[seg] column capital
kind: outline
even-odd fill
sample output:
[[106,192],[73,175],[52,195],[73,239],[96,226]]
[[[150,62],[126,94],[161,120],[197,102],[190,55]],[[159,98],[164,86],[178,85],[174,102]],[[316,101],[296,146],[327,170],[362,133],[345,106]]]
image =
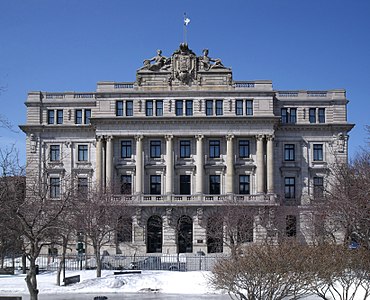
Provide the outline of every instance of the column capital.
[[135,135],[134,137],[136,141],[141,141],[143,139],[143,135]]
[[107,136],[106,137],[106,141],[108,141],[109,142],[113,140],[113,136],[109,135]]
[[173,135],[165,135],[166,142],[167,141],[171,141],[173,139]]
[[234,135],[232,134],[227,134],[226,136],[226,140],[228,141],[232,141],[230,140],[234,139]]
[[273,141],[275,137],[274,135],[266,135],[266,140],[269,141]]
[[197,139],[199,141],[203,139],[204,139],[204,135],[200,134],[196,134],[198,135],[195,135],[195,139]]
[[256,136],[256,140],[258,141],[262,141],[265,136],[266,135],[259,134],[257,135]]

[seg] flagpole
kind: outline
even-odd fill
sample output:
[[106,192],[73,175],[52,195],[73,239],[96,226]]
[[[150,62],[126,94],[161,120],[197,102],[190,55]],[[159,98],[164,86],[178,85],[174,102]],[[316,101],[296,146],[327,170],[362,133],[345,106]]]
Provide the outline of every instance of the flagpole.
[[185,20],[186,20],[186,13],[184,13],[183,29],[184,39],[184,44],[187,44],[187,28]]

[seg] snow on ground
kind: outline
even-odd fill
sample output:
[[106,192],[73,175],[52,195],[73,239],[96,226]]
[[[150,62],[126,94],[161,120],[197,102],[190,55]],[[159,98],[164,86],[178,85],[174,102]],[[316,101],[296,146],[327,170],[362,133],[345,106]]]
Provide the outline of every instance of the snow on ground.
[[[113,271],[108,271],[102,270],[102,278],[96,278],[96,271],[90,270],[84,271],[66,271],[66,277],[77,275],[81,275],[81,282],[67,286],[58,286],[55,284],[56,280],[56,272],[41,273],[37,277],[40,294],[77,293],[77,294],[94,293],[119,293],[123,292],[132,293],[148,290],[155,290],[161,293],[192,294],[219,294],[222,292],[212,289],[207,282],[211,272],[201,271],[187,272],[153,271],[144,271],[140,274],[113,275]],[[24,274],[12,275],[0,275],[0,295],[10,294],[28,294],[25,278]]]

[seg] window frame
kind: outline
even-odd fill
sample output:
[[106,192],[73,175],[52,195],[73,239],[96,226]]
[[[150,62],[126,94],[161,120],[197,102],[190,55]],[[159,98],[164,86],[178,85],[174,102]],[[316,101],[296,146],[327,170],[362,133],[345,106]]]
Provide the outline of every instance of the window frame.
[[313,144],[313,161],[317,162],[321,162],[324,161],[324,148],[323,144]]
[[124,109],[123,111],[124,107],[124,101],[120,100],[117,100],[116,103],[116,116],[121,116],[125,115],[123,113]]
[[84,124],[88,125],[89,123],[90,125],[91,113],[91,109],[85,109],[84,112]]
[[156,100],[155,102],[156,112],[156,116],[163,116],[163,100]]
[[81,109],[76,109],[75,112],[75,124],[79,124],[77,125],[83,124],[83,110]]
[[193,100],[186,100],[185,103],[185,115],[188,116],[193,116]]
[[51,125],[55,123],[55,111],[53,110],[47,110],[47,122],[50,126]]
[[213,159],[216,158],[220,158],[221,152],[221,144],[220,140],[209,140],[209,157]]
[[160,158],[162,153],[161,148],[161,144],[163,143],[159,140],[151,140],[150,143],[150,158]]
[[175,112],[176,116],[183,116],[183,100],[176,100],[175,103]]
[[191,152],[191,141],[189,140],[180,140],[180,158],[190,158]]
[[49,160],[52,162],[59,162],[60,160],[60,145],[50,145],[49,154]]
[[132,156],[132,141],[130,140],[122,140],[121,143],[121,158],[125,159],[133,157]]
[[153,116],[153,107],[154,109],[153,104],[154,106],[153,100],[146,100],[145,105],[145,110],[146,116]]
[[284,195],[285,199],[295,199],[296,195],[296,182],[295,177],[284,177]]
[[132,175],[128,174],[121,174],[120,181],[121,184],[120,189],[120,193],[123,195],[128,195],[132,194]]
[[295,161],[295,144],[284,144],[284,161]]
[[79,195],[87,195],[88,191],[89,184],[88,179],[87,177],[78,177],[77,180],[77,190]]
[[316,108],[309,108],[309,123],[313,124],[316,123]]
[[252,116],[253,114],[253,100],[246,100],[246,115],[248,116]]
[[219,100],[219,99],[215,101],[215,115],[218,116],[223,115],[223,100]]
[[322,123],[321,124],[326,122],[326,115],[325,108],[318,108],[318,123]]
[[49,178],[50,188],[50,198],[53,199],[60,199],[61,193],[61,181],[60,177],[54,177],[54,176]]
[[161,195],[161,175],[150,175],[150,194],[153,195]]
[[133,110],[133,101],[131,100],[126,100],[125,105],[126,105],[125,110],[126,116],[133,116],[134,111]]
[[221,179],[220,175],[209,175],[209,194],[212,195],[220,195],[221,193]]
[[80,162],[88,162],[89,160],[89,156],[88,154],[89,148],[87,144],[79,144],[78,146],[77,161]]
[[[180,186],[179,184],[180,189],[179,194],[182,195],[191,195],[191,175],[183,174],[181,176],[180,174],[179,180]],[[185,179],[187,180],[184,180]]]
[[250,193],[250,175],[242,174],[240,175],[239,176],[239,194],[242,195],[249,195]]
[[239,148],[239,158],[249,158],[250,156],[250,141],[248,140],[239,140],[238,146]]
[[63,124],[63,110],[59,109],[57,110],[56,111],[56,123],[59,124]]
[[245,101],[241,100],[236,100],[235,103],[235,115],[243,115],[243,108],[244,104],[243,102]]
[[206,100],[206,116],[213,116],[213,100]]

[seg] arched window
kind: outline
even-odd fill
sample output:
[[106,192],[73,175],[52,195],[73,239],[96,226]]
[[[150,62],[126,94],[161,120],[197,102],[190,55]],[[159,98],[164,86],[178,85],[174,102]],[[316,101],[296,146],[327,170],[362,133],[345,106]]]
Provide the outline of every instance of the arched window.
[[214,216],[209,218],[208,217],[207,226],[207,252],[210,253],[222,253],[223,251],[223,224],[222,219],[223,218]]
[[178,253],[192,253],[193,249],[193,223],[191,217],[184,215],[179,218],[177,226],[177,237]]
[[162,218],[156,215],[155,216],[151,216],[148,220],[147,225],[147,253],[161,253],[162,251]]

